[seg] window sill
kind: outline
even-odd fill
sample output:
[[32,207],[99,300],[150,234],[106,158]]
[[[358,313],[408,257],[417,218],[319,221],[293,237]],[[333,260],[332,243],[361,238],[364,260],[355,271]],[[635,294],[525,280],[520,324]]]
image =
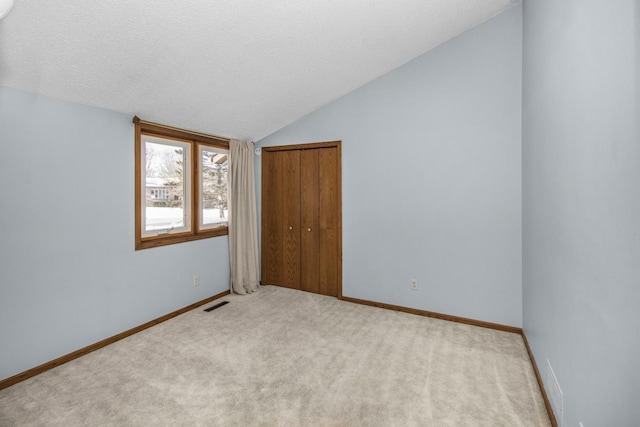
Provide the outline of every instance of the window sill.
[[135,249],[138,250],[181,243],[191,241],[204,239],[226,235],[228,235],[228,227],[221,227],[214,229],[201,231],[196,234],[188,233],[169,235],[157,236],[138,239],[136,241]]

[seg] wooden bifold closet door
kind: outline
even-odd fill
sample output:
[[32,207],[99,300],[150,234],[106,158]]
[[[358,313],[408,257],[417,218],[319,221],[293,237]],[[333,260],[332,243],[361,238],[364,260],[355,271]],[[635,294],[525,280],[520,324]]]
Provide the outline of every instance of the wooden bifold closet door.
[[341,296],[341,189],[340,142],[277,147],[263,147],[262,154],[262,283],[287,287],[333,296]]

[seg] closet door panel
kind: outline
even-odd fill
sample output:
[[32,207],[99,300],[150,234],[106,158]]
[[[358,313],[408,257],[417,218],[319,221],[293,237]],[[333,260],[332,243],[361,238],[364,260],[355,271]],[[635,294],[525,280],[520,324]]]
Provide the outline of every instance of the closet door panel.
[[300,289],[300,251],[299,244],[300,210],[299,202],[300,186],[300,157],[298,151],[277,151],[273,152],[266,151],[263,153],[262,190],[262,283],[283,286]]
[[340,269],[339,261],[342,255],[340,249],[341,245],[339,229],[340,201],[341,194],[340,183],[340,168],[338,147],[318,149],[318,157],[319,171],[318,175],[319,189],[319,207],[318,211],[319,231],[319,293],[334,296],[338,296]]
[[320,239],[319,218],[318,214],[319,210],[319,149],[301,150],[301,195],[300,199],[301,211],[301,226],[300,230],[301,246],[301,290],[319,293],[319,257]]
[[281,229],[281,220],[278,214],[283,204],[283,197],[280,187],[283,180],[284,158],[280,152],[263,152],[262,182],[262,243],[261,257],[262,267],[262,284],[278,284],[282,282],[283,275],[284,245],[284,236]]
[[292,288],[300,289],[300,151],[298,150],[280,152],[284,158],[284,171],[281,184],[282,204],[279,210],[281,217],[281,232],[284,237],[282,251],[284,255],[284,267],[281,285]]

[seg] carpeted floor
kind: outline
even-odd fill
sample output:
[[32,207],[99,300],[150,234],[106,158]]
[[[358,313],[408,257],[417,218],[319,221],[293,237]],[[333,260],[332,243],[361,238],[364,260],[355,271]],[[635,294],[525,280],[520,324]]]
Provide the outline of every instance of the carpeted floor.
[[457,426],[550,426],[543,401],[520,335],[353,304],[332,298],[268,285],[252,295],[224,297],[231,303],[208,313],[201,307],[0,392],[0,426]]

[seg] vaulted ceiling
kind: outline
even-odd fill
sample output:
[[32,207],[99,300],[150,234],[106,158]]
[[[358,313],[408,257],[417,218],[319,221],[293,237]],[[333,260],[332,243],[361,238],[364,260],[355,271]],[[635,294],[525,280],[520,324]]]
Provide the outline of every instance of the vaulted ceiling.
[[13,9],[0,23],[0,86],[10,87],[139,116],[144,119],[217,135],[257,140],[403,64],[510,7],[520,0],[116,0],[16,0]]

